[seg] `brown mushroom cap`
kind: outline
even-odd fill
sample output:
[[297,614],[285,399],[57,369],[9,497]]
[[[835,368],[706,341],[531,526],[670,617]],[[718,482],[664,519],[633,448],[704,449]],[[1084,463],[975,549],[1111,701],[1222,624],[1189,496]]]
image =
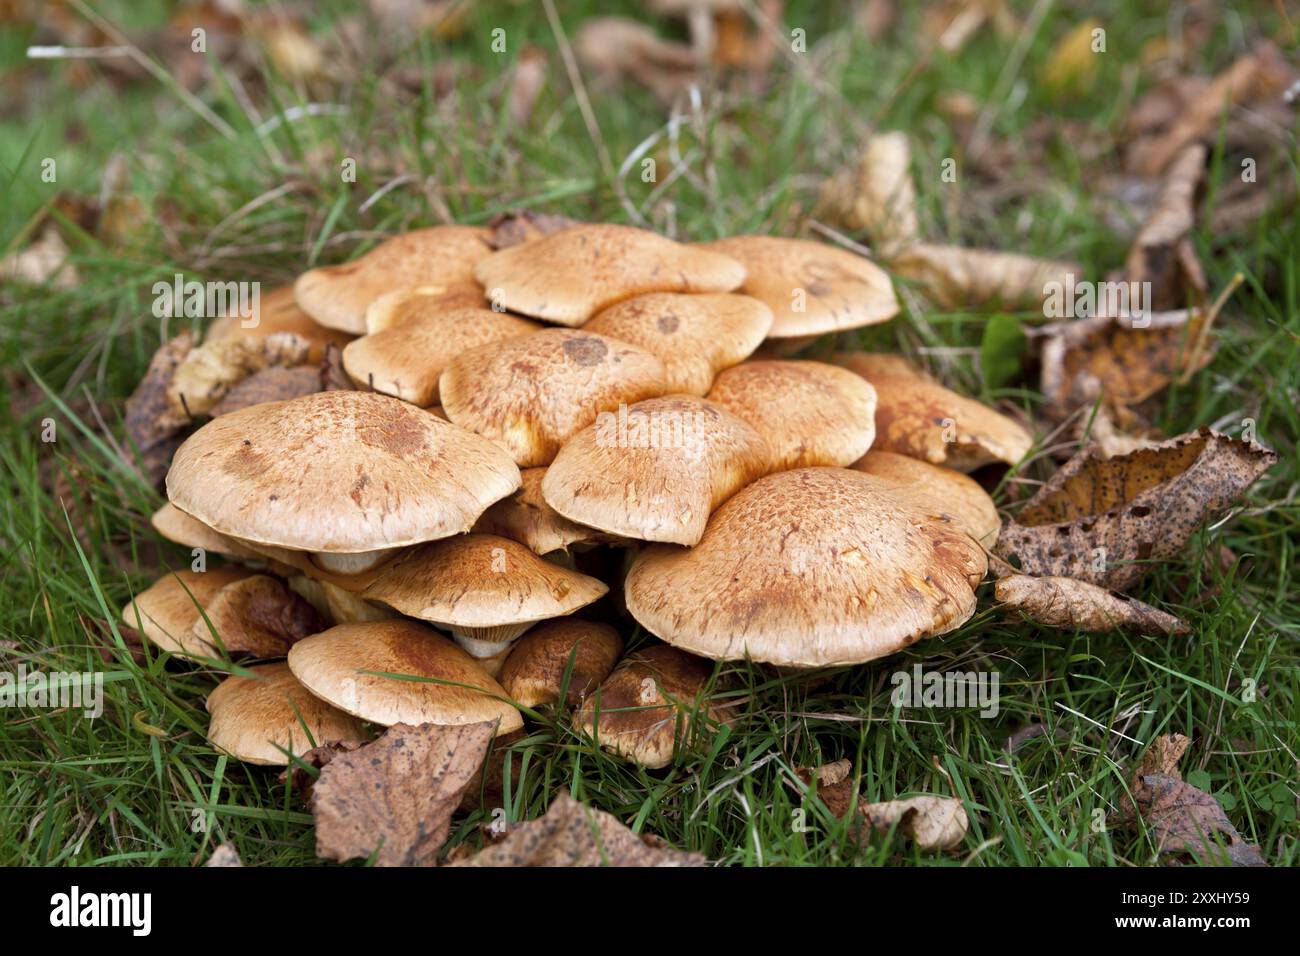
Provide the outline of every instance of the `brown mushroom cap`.
[[348,713],[389,727],[394,723],[456,725],[498,719],[498,734],[522,728],[522,718],[517,709],[504,701],[504,689],[453,642],[420,623],[397,619],[388,621],[340,625],[296,643],[290,651],[289,665],[294,675],[312,693]]
[[342,356],[345,369],[350,377],[376,391],[422,407],[438,403],[438,379],[451,359],[470,348],[515,337],[541,329],[541,325],[528,320],[482,308],[461,308],[411,316],[399,324],[355,340],[344,349]]
[[694,714],[708,704],[701,699],[713,670],[711,662],[666,645],[654,645],[634,652],[625,657],[594,694],[589,695],[573,718],[574,726],[596,740],[603,747],[649,769],[666,767],[672,760],[679,735],[685,740]]
[[1000,460],[1013,466],[1028,454],[1034,438],[1016,422],[984,404],[951,391],[899,356],[844,351],[835,355],[835,363],[856,373],[875,385],[878,397],[876,409],[877,450],[891,451],[965,471]]
[[450,290],[473,289],[473,265],[492,251],[487,242],[490,232],[483,228],[452,225],[412,231],[387,240],[352,262],[313,269],[298,277],[292,289],[298,305],[319,324],[358,335],[366,333],[366,310],[381,294],[404,288],[439,285]]
[[331,625],[386,620],[397,616],[393,610],[368,601],[357,594],[324,580],[313,579],[301,574],[297,574],[288,578],[286,583],[290,590],[304,599]]
[[512,646],[498,678],[512,700],[527,707],[556,704],[564,687],[565,674],[570,675],[564,702],[569,706],[576,706],[608,676],[622,653],[623,645],[617,631],[607,624],[567,617],[544,622],[533,627]]
[[725,409],[697,396],[675,395],[646,400],[599,417],[596,423],[569,439],[546,472],[542,486],[544,498],[555,511],[566,518],[621,537],[693,545],[699,541],[711,512],[740,488],[767,472],[771,455],[768,445],[752,426]]
[[717,293],[733,291],[745,279],[745,270],[739,263],[719,253],[678,243],[649,231],[619,224],[578,225],[528,243],[507,247],[478,262],[473,275],[482,284],[490,299],[510,310],[568,326],[580,326],[600,310],[633,296],[654,292]]
[[476,284],[469,286],[427,285],[403,288],[388,292],[375,299],[366,310],[365,323],[365,334],[372,335],[412,320],[420,319],[458,309],[483,309],[487,307],[487,300],[481,288]]
[[204,338],[205,343],[227,338],[246,337],[262,340],[277,333],[287,333],[298,336],[309,344],[307,362],[318,363],[323,359],[327,344],[333,344],[342,349],[353,337],[346,333],[320,325],[299,307],[294,299],[293,286],[283,286],[258,295],[258,308],[251,317],[228,315],[216,318],[208,328]]
[[764,236],[738,236],[703,244],[704,248],[731,256],[743,264],[748,276],[738,291],[767,303],[775,316],[769,339],[825,334],[881,323],[895,316],[899,308],[889,276],[870,260],[842,249],[814,241]]
[[737,493],[714,514],[699,545],[688,551],[661,545],[649,546],[637,559],[624,584],[628,611],[647,629],[676,646],[710,658],[754,660],[793,667],[813,667],[861,663],[891,654],[924,636],[940,635],[959,626],[975,611],[975,588],[987,569],[984,551],[963,531],[943,525],[896,492],[890,481],[846,469],[812,468],[770,474]]
[[609,589],[603,582],[537,556],[522,544],[506,538],[483,534],[467,534],[427,544],[413,550],[364,591],[365,598],[381,601],[410,616],[451,628],[456,635],[494,644],[511,640],[534,622],[567,615],[601,598]]
[[284,661],[249,668],[254,677],[230,675],[209,694],[206,707],[211,716],[207,739],[215,748],[248,763],[273,766],[287,766],[290,761],[285,751],[299,757],[314,747],[335,742],[361,744],[369,739],[362,722],[314,696],[297,681]]
[[858,459],[871,447],[875,436],[876,390],[864,387],[862,379],[834,366],[807,360],[754,360],[729,368],[718,376],[707,398],[753,425],[771,447],[771,470],[819,466],[845,467]]
[[228,655],[247,654],[261,658],[283,657],[294,642],[321,630],[324,622],[312,605],[275,577],[258,574],[225,585],[204,604],[205,616],[197,617],[190,630],[195,647],[205,642],[214,648],[213,656],[221,656],[215,650],[222,647]]
[[179,657],[194,659],[220,657],[219,652],[206,640],[193,636],[194,623],[203,621],[199,608],[205,608],[225,586],[249,577],[252,572],[235,566],[198,572],[185,570],[165,575],[122,608],[121,619],[161,649]]
[[962,472],[891,452],[872,450],[851,466],[855,469],[888,480],[896,485],[896,491],[905,494],[936,517],[949,518],[987,548],[991,548],[997,538],[1001,523],[997,508],[992,499],[979,483]]
[[178,448],[166,480],[168,496],[176,505],[218,531],[241,539],[290,549],[336,553],[366,552],[416,543],[468,530],[487,506],[519,487],[518,470],[497,445],[391,397],[342,389],[248,408],[208,422]]
[[222,534],[168,502],[151,515],[151,525],[166,539],[183,546],[244,559],[264,557],[233,538]]
[[718,372],[742,361],[756,350],[773,324],[771,308],[750,296],[730,294],[693,295],[670,293],[653,293],[626,300],[602,311],[583,326],[584,331],[594,332],[631,343],[658,357],[665,367],[665,392],[705,396]]
[[598,413],[664,393],[662,365],[656,357],[632,345],[582,330],[547,329],[472,349],[452,358],[440,381],[440,398],[451,422],[494,440],[508,451],[521,467],[547,465],[569,437],[596,421]]
[[480,518],[472,530],[482,533],[499,535],[522,543],[536,554],[543,555],[558,551],[567,551],[571,546],[601,543],[623,543],[622,539],[571,521],[558,514],[543,498],[542,485],[547,468],[535,467],[521,470],[521,488],[506,498],[492,505]]

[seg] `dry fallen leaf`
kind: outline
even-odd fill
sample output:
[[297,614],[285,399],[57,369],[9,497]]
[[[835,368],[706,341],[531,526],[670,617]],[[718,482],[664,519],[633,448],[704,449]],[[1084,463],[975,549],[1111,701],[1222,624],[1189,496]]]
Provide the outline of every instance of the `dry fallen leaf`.
[[857,793],[848,758],[812,769],[801,768],[796,772],[805,783],[817,782],[817,794],[834,816],[842,819],[851,813],[858,819],[853,831],[856,839],[866,839],[868,828],[885,833],[896,825],[924,850],[945,850],[960,845],[968,829],[968,818],[962,802],[955,798],[927,795],[875,803],[868,802]]
[[1176,617],[1137,600],[1086,582],[1062,577],[1034,577],[1016,574],[1001,578],[995,585],[995,598],[1006,608],[1017,611],[1040,625],[1094,632],[1122,631],[1147,636],[1163,636],[1184,635],[1190,632],[1188,626]]
[[531,119],[534,107],[546,83],[548,62],[545,51],[538,47],[530,46],[522,50],[513,72],[509,93],[509,110],[512,121],[517,129],[526,129]]
[[1128,281],[1150,283],[1150,299],[1144,304],[1147,310],[1164,310],[1185,306],[1189,291],[1198,303],[1206,294],[1206,280],[1189,236],[1194,223],[1196,191],[1204,171],[1207,150],[1201,143],[1192,143],[1179,153],[1170,166],[1153,209],[1141,228],[1127,258],[1125,276]]
[[1101,26],[1100,21],[1091,18],[1074,27],[1061,38],[1053,49],[1041,74],[1044,88],[1053,95],[1085,93],[1092,88],[1096,79],[1100,53],[1094,49],[1094,34]]
[[42,285],[48,282],[56,289],[70,289],[78,286],[80,280],[76,268],[68,261],[69,249],[53,224],[45,226],[39,238],[24,249],[11,253],[0,260],[0,280],[20,282],[31,285]]
[[331,342],[326,345],[318,371],[321,391],[350,390],[355,390],[355,385],[344,369],[342,358],[342,349],[336,344]]
[[704,866],[704,856],[665,847],[657,838],[635,834],[610,814],[587,807],[563,791],[558,793],[543,817],[513,826],[501,841],[466,859],[458,860],[450,865],[469,867],[671,867]]
[[166,474],[174,451],[181,441],[181,433],[190,423],[189,416],[174,406],[168,397],[176,370],[193,347],[192,337],[187,331],[160,346],[151,359],[145,375],[125,404],[125,428],[131,443],[138,451],[145,476],[150,483],[156,485]]
[[1277,454],[1256,443],[1239,440],[1204,428],[1129,454],[1104,459],[1092,448],[1085,449],[1060,468],[1015,517],[1004,525],[993,552],[1028,574],[1070,577],[1119,591],[1127,591],[1141,579],[1152,562],[1177,557],[1205,518],[1226,510],[1261,475],[1277,462]]
[[235,867],[243,867],[243,863],[234,845],[227,842],[219,845],[204,865],[206,867],[216,867],[220,868]]
[[900,250],[917,241],[920,236],[916,207],[916,194],[911,172],[911,151],[906,133],[896,131],[870,136],[857,164],[840,172],[822,185],[815,217],[853,232],[865,232],[870,239],[874,250],[883,258],[890,259]]
[[992,306],[1013,310],[1038,308],[1049,293],[1049,284],[1069,285],[1069,276],[1079,279],[1083,275],[1081,267],[1074,263],[1036,258],[1015,253],[922,243],[915,243],[903,250],[890,261],[893,272],[919,284],[924,293],[944,309]]
[[578,31],[574,44],[577,59],[598,83],[609,86],[628,79],[650,90],[661,103],[669,105],[692,85],[698,83],[700,62],[696,51],[686,45],[662,39],[646,24],[620,17],[598,17],[586,21]]
[[464,791],[483,761],[496,728],[493,722],[453,726],[395,724],[376,741],[352,752],[335,754],[323,767],[312,791],[312,811],[316,820],[317,856],[340,861],[374,855],[378,866],[432,866],[450,833],[450,821]]
[[298,366],[290,368],[275,366],[254,373],[231,387],[220,401],[209,410],[210,416],[215,417],[267,402],[289,400],[321,391],[320,369],[315,366]]
[[487,226],[492,230],[492,236],[486,241],[495,249],[502,249],[544,237],[579,224],[577,220],[555,214],[534,212],[530,210],[520,210],[501,214],[490,221]]
[[305,804],[310,806],[312,792],[319,775],[310,773],[303,765],[314,768],[318,771],[331,761],[335,756],[357,750],[365,745],[354,741],[327,741],[301,755],[279,775],[278,780],[282,784],[287,782]]

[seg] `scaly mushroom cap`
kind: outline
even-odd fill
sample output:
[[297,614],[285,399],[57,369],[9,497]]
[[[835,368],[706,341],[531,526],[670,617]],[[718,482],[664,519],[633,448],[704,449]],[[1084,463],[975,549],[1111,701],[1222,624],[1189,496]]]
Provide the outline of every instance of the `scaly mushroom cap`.
[[567,617],[544,622],[533,627],[514,644],[501,669],[499,679],[511,699],[524,706],[554,705],[559,701],[566,673],[570,676],[564,702],[569,706],[576,706],[608,676],[622,652],[623,645],[617,631],[607,624]]
[[358,335],[366,333],[366,310],[380,295],[399,289],[427,286],[443,287],[450,291],[473,290],[473,265],[493,251],[487,243],[490,231],[482,228],[452,225],[412,231],[387,240],[352,262],[313,269],[298,277],[293,288],[296,303],[319,324]]
[[422,407],[438,403],[438,379],[451,359],[470,348],[508,339],[539,330],[541,326],[531,321],[481,308],[461,308],[415,316],[382,331],[355,340],[343,350],[343,365],[349,376],[373,390]]
[[296,643],[289,653],[289,665],[295,677],[312,693],[348,713],[388,727],[396,723],[454,725],[498,720],[498,734],[522,728],[522,718],[517,709],[504,701],[505,690],[453,642],[425,626],[412,621],[396,620],[340,625]]
[[207,709],[211,716],[207,739],[215,748],[247,763],[272,766],[286,766],[290,762],[286,752],[299,757],[314,747],[333,742],[363,744],[369,739],[362,722],[312,695],[293,675],[285,661],[250,667],[253,677],[229,676],[208,695]]
[[197,572],[185,570],[167,574],[123,607],[120,619],[162,650],[183,658],[195,659],[220,657],[219,653],[207,640],[197,638],[192,634],[195,623],[203,621],[199,608],[205,608],[225,586],[249,577],[253,573],[243,568],[229,567]]
[[673,757],[677,740],[686,738],[694,713],[707,705],[701,698],[713,670],[711,662],[666,645],[654,645],[629,654],[573,716],[574,726],[594,739],[602,746],[637,764],[654,770],[667,766]]
[[478,262],[473,273],[492,301],[512,311],[572,327],[582,325],[598,311],[627,298],[653,292],[716,293],[733,291],[745,279],[745,270],[739,263],[719,253],[682,244],[643,229],[613,224],[579,225],[528,243],[507,247]]
[[718,372],[742,361],[756,350],[770,330],[773,322],[771,308],[750,296],[730,294],[693,295],[670,293],[654,293],[627,300],[602,311],[583,326],[584,331],[594,332],[631,343],[658,357],[665,367],[665,387],[667,392],[704,396]]
[[213,553],[245,559],[259,559],[263,557],[234,538],[221,534],[167,501],[151,517],[151,525],[166,539],[189,548],[197,548]]
[[381,601],[410,616],[457,629],[487,629],[523,625],[569,614],[601,598],[609,589],[603,582],[537,556],[522,544],[503,537],[484,534],[468,534],[426,544],[414,550],[384,573],[363,594],[368,599]]
[[1000,460],[1014,466],[1032,449],[1033,437],[1016,422],[982,403],[953,392],[899,356],[851,352],[836,354],[835,363],[860,375],[875,386],[878,395],[876,410],[877,448],[966,471]]
[[[297,305],[292,286],[283,286],[259,295],[258,309],[249,317],[228,315],[216,318],[209,327],[204,338],[204,344],[227,338],[247,337],[261,340],[278,333],[288,333],[298,336],[309,343],[308,363],[318,363],[323,359],[326,347],[331,343],[342,349],[353,337],[349,334],[320,325]],[[244,322],[252,323],[246,328]]]
[[205,616],[198,617],[190,630],[195,645],[205,642],[231,655],[246,654],[261,658],[283,657],[294,642],[322,629],[323,619],[309,602],[289,588],[278,578],[260,574],[242,578],[223,587],[204,604]]
[[558,551],[567,551],[571,546],[604,543],[624,543],[622,539],[571,521],[557,513],[543,498],[542,485],[547,468],[535,467],[521,470],[521,489],[490,507],[474,526],[474,532],[499,535],[522,543],[536,554],[543,555]]
[[775,316],[768,338],[787,338],[830,333],[881,323],[895,316],[899,308],[889,276],[870,260],[845,250],[814,241],[764,236],[738,236],[703,244],[703,248],[729,255],[743,264],[748,276],[738,291],[767,303]]
[[893,483],[899,493],[904,493],[933,516],[954,522],[987,548],[991,548],[997,537],[1001,524],[996,505],[979,483],[962,472],[891,452],[873,450],[852,465],[853,469],[885,479]]
[[488,303],[482,289],[475,284],[471,286],[428,285],[404,288],[383,294],[372,302],[366,311],[365,334],[373,335],[409,321],[420,319],[458,309],[485,309]]
[[167,494],[174,504],[218,531],[243,540],[290,549],[335,553],[358,553],[412,544],[466,531],[489,505],[519,487],[518,470],[497,445],[394,398],[344,389],[256,406],[220,417],[203,426],[178,449],[167,477]]
[[547,329],[472,349],[452,358],[440,381],[440,398],[451,422],[491,439],[507,450],[521,468],[549,464],[565,440],[595,421],[599,413],[664,393],[664,369],[656,357],[632,345],[582,330]]
[[767,442],[771,451],[771,470],[820,466],[845,467],[860,458],[872,445],[875,435],[876,391],[857,376],[826,363],[801,360],[753,360],[721,372],[707,398],[750,423]]
[[747,658],[793,668],[854,664],[889,655],[921,638],[951,631],[970,617],[976,606],[974,589],[986,571],[985,553],[964,531],[945,526],[897,492],[889,481],[846,469],[812,468],[770,474],[737,493],[714,514],[699,545],[688,551],[661,545],[649,546],[635,561],[624,585],[628,610],[647,629],[676,646],[707,657],[730,660]]
[[771,453],[766,442],[751,425],[719,406],[696,396],[674,395],[646,400],[615,412],[603,412],[594,424],[568,440],[546,472],[542,486],[544,499],[561,516],[621,537],[690,545],[698,543],[710,513],[737,490],[767,472]]

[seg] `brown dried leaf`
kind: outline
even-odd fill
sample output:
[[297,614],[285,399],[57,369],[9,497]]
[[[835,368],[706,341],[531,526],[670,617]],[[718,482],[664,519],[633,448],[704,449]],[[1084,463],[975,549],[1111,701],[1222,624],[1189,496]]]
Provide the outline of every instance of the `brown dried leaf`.
[[891,259],[898,251],[919,240],[920,231],[916,210],[916,194],[911,172],[910,147],[906,133],[895,131],[870,136],[856,167],[844,169],[822,185],[814,217],[854,232],[865,232],[876,250],[885,259]]
[[915,243],[900,252],[889,264],[895,273],[919,284],[924,293],[944,309],[995,306],[1011,310],[1038,308],[1048,293],[1048,283],[1068,284],[1068,276],[1082,276],[1081,267],[1073,263],[1035,258],[1015,253],[920,243]]
[[144,473],[149,482],[156,485],[168,471],[173,452],[180,442],[180,434],[190,423],[189,415],[174,407],[168,396],[177,369],[193,347],[192,335],[185,332],[159,347],[153,356],[142,380],[125,404],[125,426],[128,437],[139,453]]
[[519,210],[501,214],[495,217],[488,223],[488,227],[494,231],[487,241],[489,245],[498,250],[527,242],[547,236],[579,224],[578,221],[561,215],[534,212],[530,210]]
[[[319,770],[329,763],[334,757],[357,750],[364,745],[353,741],[327,741],[301,755],[298,759],[301,763]],[[310,805],[311,796],[318,776],[310,773],[296,761],[279,774],[278,779],[280,783],[290,782],[291,787],[305,804]]]
[[324,353],[318,372],[321,391],[348,390],[353,390],[357,388],[345,371],[342,360],[342,351],[337,344],[331,342],[326,345]]
[[1126,277],[1130,282],[1150,282],[1150,297],[1146,304],[1147,309],[1164,310],[1185,305],[1188,290],[1199,303],[1205,297],[1206,280],[1188,235],[1194,224],[1196,191],[1204,171],[1207,151],[1201,143],[1192,143],[1179,153],[1169,168],[1155,206],[1140,230],[1127,258]]
[[1012,521],[1006,522],[993,551],[1027,574],[1070,577],[1119,591],[1127,591],[1143,577],[1151,562],[1178,556],[1204,519],[1227,509],[1261,475],[1277,462],[1277,454],[1252,441],[1246,442],[1202,428],[1154,446],[1111,458],[1100,457],[1093,448],[1084,449],[1059,469]]
[[1190,632],[1188,626],[1176,617],[1137,600],[1082,581],[1060,577],[1033,577],[1025,575],[1013,575],[997,580],[994,596],[1007,608],[1018,611],[1037,623],[1046,626],[1097,632],[1121,631],[1148,636],[1167,636],[1184,635]]
[[871,830],[886,832],[896,825],[924,850],[949,849],[962,843],[968,828],[968,818],[962,802],[955,798],[924,795],[905,799],[870,803],[857,793],[849,759],[843,759],[814,769],[800,768],[795,772],[806,783],[817,782],[817,794],[836,817],[842,819],[852,813],[855,817],[854,838],[860,841],[865,840]]
[[493,722],[453,726],[395,724],[376,741],[350,753],[337,754],[324,765],[312,792],[312,810],[317,826],[317,856],[341,861],[375,854],[378,866],[436,866],[438,853],[449,836],[451,818],[467,785],[480,767],[496,728]]
[[68,261],[69,249],[55,227],[51,224],[44,228],[39,238],[25,248],[14,252],[0,259],[0,280],[20,282],[31,285],[42,285],[48,282],[56,289],[69,289],[77,287],[80,280],[76,268]]
[[319,368],[311,366],[299,366],[288,368],[276,366],[256,372],[231,387],[220,401],[208,411],[211,416],[216,417],[251,406],[268,402],[288,400],[321,391],[321,378]]
[[450,865],[469,867],[674,867],[703,866],[706,861],[702,855],[664,847],[655,837],[636,835],[610,814],[585,806],[561,790],[542,817],[512,827],[503,840],[466,859],[458,860]]
[[699,80],[700,61],[696,51],[686,45],[662,39],[649,27],[637,21],[620,17],[600,17],[586,20],[575,37],[574,47],[578,60],[586,70],[593,74],[596,81],[608,86],[628,79],[650,90],[661,103],[669,104]]

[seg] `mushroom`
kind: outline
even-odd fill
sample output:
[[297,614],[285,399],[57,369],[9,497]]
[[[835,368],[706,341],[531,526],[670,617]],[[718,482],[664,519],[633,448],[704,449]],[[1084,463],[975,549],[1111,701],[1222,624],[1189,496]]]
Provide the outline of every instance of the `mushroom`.
[[524,725],[518,710],[505,701],[505,690],[453,642],[414,620],[395,620],[340,625],[296,643],[289,653],[289,665],[295,677],[314,695],[354,716],[389,727],[396,723],[454,725],[496,720],[498,733],[507,733]]
[[761,435],[750,424],[718,405],[696,396],[673,395],[641,401],[616,413],[603,412],[597,422],[568,440],[547,470],[541,487],[546,502],[559,514],[573,521],[625,538],[693,545],[699,541],[710,513],[737,490],[768,471],[771,451]]
[[[583,330],[548,329],[471,349],[453,358],[440,379],[441,404],[452,423],[489,438],[507,450],[520,467],[548,465],[566,440],[595,421],[599,413],[664,393],[664,369],[658,358],[632,345]],[[532,247],[575,232],[576,228],[505,252]]]
[[904,493],[917,504],[943,520],[951,520],[987,548],[991,548],[997,538],[1001,523],[997,508],[990,496],[976,481],[964,473],[892,452],[873,450],[852,465],[853,469],[891,481],[899,493]]
[[712,663],[673,647],[658,644],[637,650],[625,657],[594,693],[590,694],[573,717],[574,726],[606,749],[649,769],[659,769],[671,763],[679,740],[686,740],[694,721],[705,715],[712,719],[720,719],[722,710],[704,697],[713,669]]
[[703,396],[707,393],[717,373],[744,360],[758,348],[772,326],[772,311],[767,305],[751,297],[732,294],[701,294],[653,293],[626,300],[602,311],[583,326],[584,331],[594,332],[631,343],[658,357],[665,367],[665,391]]
[[498,654],[533,623],[569,614],[601,598],[609,589],[603,582],[539,557],[520,543],[494,535],[470,534],[433,542],[413,550],[366,589],[364,597],[384,602],[404,614],[445,627],[473,657],[488,658]]
[[492,302],[515,312],[567,326],[580,326],[597,312],[627,298],[651,292],[718,293],[734,290],[745,279],[745,268],[724,254],[678,243],[650,231],[616,224],[583,224],[523,244],[507,247],[478,262],[473,271]]
[[225,339],[243,337],[262,340],[279,333],[289,333],[308,343],[307,361],[315,365],[322,361],[327,345],[333,344],[342,349],[353,337],[338,330],[328,328],[316,322],[296,304],[292,286],[283,286],[258,295],[258,309],[250,316],[226,315],[216,318],[208,328],[204,340],[205,344]]
[[315,747],[331,743],[363,744],[369,739],[362,722],[312,695],[292,674],[287,663],[277,662],[247,668],[253,676],[229,676],[211,692],[206,705],[211,717],[207,739],[217,749],[247,763],[284,767],[290,763],[290,756],[300,757]]
[[324,618],[334,625],[348,623],[386,620],[397,616],[392,610],[366,600],[356,593],[325,580],[314,579],[302,574],[296,574],[286,580],[287,586],[310,604]]
[[645,628],[677,647],[714,659],[746,659],[799,668],[856,664],[889,655],[923,637],[946,633],[961,625],[976,609],[975,589],[987,569],[985,553],[969,535],[934,518],[883,478],[839,468],[809,468],[770,474],[741,490],[714,513],[700,543],[689,552],[663,545],[648,546],[635,561],[624,585],[628,610]]
[[167,502],[151,516],[151,525],[166,539],[189,548],[201,550],[243,559],[259,559],[264,557],[235,539],[218,532]]
[[998,460],[1014,466],[1030,452],[1034,439],[1021,425],[986,405],[950,390],[900,356],[863,352],[842,352],[835,355],[835,363],[860,375],[876,387],[878,398],[876,410],[877,449],[896,452],[966,472]]
[[576,706],[608,676],[622,653],[623,645],[617,631],[611,625],[569,617],[565,617],[541,623],[530,629],[512,646],[500,672],[499,680],[512,700],[524,706],[556,705],[563,693],[566,706]]
[[[519,486],[519,471],[498,445],[396,399],[371,393],[339,390],[251,407],[213,420],[194,433],[176,452],[166,483],[169,498],[178,507],[219,532],[254,545],[315,553],[314,563],[326,572],[350,575],[373,569],[396,548],[467,531],[487,507]],[[283,554],[269,555],[290,564]]]
[[311,604],[288,588],[277,578],[266,575],[252,575],[225,585],[204,604],[205,614],[198,617],[190,627],[194,646],[206,643],[231,655],[247,653],[260,658],[283,657],[294,642],[321,630],[323,621]]
[[367,333],[366,310],[380,295],[401,288],[435,286],[458,292],[474,292],[473,265],[492,251],[486,241],[491,231],[477,227],[450,225],[412,231],[390,238],[352,262],[313,269],[298,277],[293,288],[296,303],[320,325],[359,335]]
[[484,309],[487,303],[481,288],[474,284],[470,286],[427,285],[403,288],[384,293],[367,306],[365,317],[365,334],[372,335],[409,321],[460,309]]
[[771,470],[818,466],[847,466],[862,456],[872,445],[875,435],[876,391],[857,376],[829,364],[803,360],[753,360],[721,372],[707,398],[748,422],[764,437],[771,450]]
[[232,567],[212,569],[202,572],[184,570],[167,574],[138,595],[122,609],[121,619],[159,648],[176,656],[195,660],[220,656],[206,638],[196,638],[193,633],[195,622],[202,622],[201,612],[224,587],[247,577],[252,573],[244,569]]
[[535,322],[481,308],[461,308],[413,315],[398,324],[355,340],[343,350],[342,359],[348,376],[376,391],[422,407],[438,403],[438,379],[451,359],[470,348],[515,337],[542,328]]
[[544,499],[541,486],[548,468],[536,467],[521,470],[521,489],[488,508],[473,528],[475,532],[499,535],[522,543],[536,554],[544,555],[559,551],[567,552],[571,546],[602,543],[621,544],[624,540],[570,520],[560,515]]
[[752,235],[734,237],[703,244],[702,248],[730,256],[743,264],[748,275],[738,291],[767,303],[774,313],[774,323],[767,337],[776,339],[814,336],[881,323],[893,317],[900,310],[888,275],[871,261],[859,255],[815,241]]

